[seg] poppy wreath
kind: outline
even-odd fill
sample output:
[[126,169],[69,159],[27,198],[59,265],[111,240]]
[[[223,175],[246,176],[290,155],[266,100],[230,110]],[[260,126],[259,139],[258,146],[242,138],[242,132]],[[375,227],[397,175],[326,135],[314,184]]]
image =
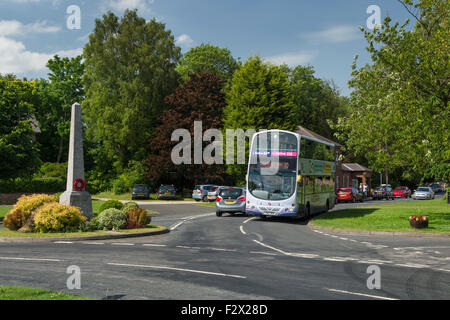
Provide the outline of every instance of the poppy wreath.
[[428,223],[429,221],[427,216],[411,216],[409,220],[410,222],[410,226],[414,228],[426,228],[428,227]]
[[77,191],[83,191],[85,188],[86,184],[84,180],[80,178],[79,178],[75,180],[74,180],[73,184],[73,188]]

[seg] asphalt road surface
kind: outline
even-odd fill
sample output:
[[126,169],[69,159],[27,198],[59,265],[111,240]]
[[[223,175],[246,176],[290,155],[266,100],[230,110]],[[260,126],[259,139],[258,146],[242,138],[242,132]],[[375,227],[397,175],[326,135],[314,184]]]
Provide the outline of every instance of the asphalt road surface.
[[[240,215],[216,217],[214,208],[192,204],[149,204],[144,207],[160,212],[151,222],[169,227],[171,233],[149,237],[102,241],[37,243],[0,243],[0,285],[12,285],[50,289],[76,294],[106,299],[340,299],[450,299],[450,238],[424,238],[330,234],[310,229],[305,221],[294,221],[283,219],[271,219],[264,221],[258,218]],[[81,290],[68,290],[66,284],[68,278],[67,267],[77,265],[81,271]],[[369,289],[367,283],[373,272],[372,267],[379,270],[381,288]],[[374,203],[370,201],[359,204],[339,204],[336,209]],[[377,201],[376,205],[392,201]]]

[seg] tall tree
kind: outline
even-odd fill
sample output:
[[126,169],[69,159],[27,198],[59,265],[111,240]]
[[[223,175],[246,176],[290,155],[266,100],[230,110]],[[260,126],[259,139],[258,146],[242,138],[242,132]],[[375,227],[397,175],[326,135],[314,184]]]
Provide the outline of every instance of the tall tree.
[[[257,130],[264,129],[275,129],[294,130],[297,124],[292,92],[287,74],[282,67],[280,67],[264,63],[260,57],[251,57],[234,74],[231,87],[227,95],[227,105],[224,111],[224,129],[253,129]],[[246,165],[240,164],[229,164],[227,167],[227,172],[235,177],[236,181],[241,182],[245,179]],[[248,146],[246,152],[248,155]]]
[[47,66],[50,70],[49,77],[49,81],[45,80],[38,81],[37,86],[37,90],[40,97],[40,106],[36,108],[36,118],[38,121],[41,132],[38,136],[38,140],[41,145],[41,158],[43,161],[56,162],[66,161],[68,139],[70,131],[70,127],[71,105],[76,102],[81,103],[84,99],[84,90],[82,84],[82,77],[84,70],[84,66],[81,56],[70,58],[60,58],[57,54],[53,59],[48,60]]
[[84,113],[88,128],[88,135],[94,139],[103,143],[108,151],[108,158],[118,167],[125,168],[130,160],[142,161],[147,153],[146,147],[149,140],[153,135],[157,117],[165,109],[164,98],[176,87],[178,76],[175,71],[175,67],[180,57],[180,48],[175,45],[175,41],[170,30],[165,30],[165,25],[153,19],[148,21],[138,16],[136,10],[126,10],[124,16],[120,19],[111,12],[96,20],[94,31],[90,36],[88,44],[84,47],[85,69],[84,81],[86,93],[86,99],[83,105]]
[[206,73],[214,73],[219,76],[222,80],[230,81],[235,70],[239,67],[239,63],[234,58],[229,50],[225,48],[221,48],[208,44],[202,44],[191,49],[185,53],[176,69],[184,81],[188,81],[190,73],[200,74],[201,72]]
[[[163,113],[161,119],[161,125],[157,127],[155,136],[151,141],[151,153],[147,160],[148,170],[147,177],[155,183],[173,183],[179,186],[192,187],[198,183],[223,183],[224,175],[224,166],[219,164],[208,164],[203,162],[199,164],[194,164],[194,121],[202,121],[202,129],[200,133],[200,142],[206,130],[222,128],[222,115],[225,104],[225,97],[222,91],[224,83],[214,73],[191,74],[190,79],[165,99],[170,108]],[[171,160],[172,149],[180,142],[170,140],[175,129],[185,129],[189,131],[191,143],[188,147],[190,154],[186,163],[176,165]],[[202,149],[210,144],[203,141],[200,145]]]
[[357,69],[355,60],[350,85],[355,89],[351,95],[351,116],[339,120],[336,125],[340,132],[341,140],[346,140],[347,146],[357,154],[365,156],[375,171],[385,171],[386,175],[393,170],[401,171],[401,179],[411,179],[418,176],[430,179],[450,180],[450,131],[448,130],[450,115],[448,104],[450,89],[448,68],[449,64],[450,18],[450,2],[438,0],[404,0],[399,1],[411,14],[416,21],[414,28],[409,28],[409,20],[400,26],[398,22],[391,25],[391,19],[386,17],[382,26],[371,31],[364,32],[374,64]]
[[295,68],[287,70],[291,84],[291,89],[293,94],[297,117],[296,121],[298,125],[301,125],[317,133],[331,139],[333,132],[328,122],[336,120],[340,116],[345,116],[346,112],[346,101],[345,97],[340,97],[339,93],[332,84],[314,76],[315,71],[312,66],[296,66]]
[[36,102],[35,89],[35,83],[32,81],[22,81],[9,75],[3,78],[0,74],[0,179],[14,178],[20,176],[30,175],[40,166],[41,162],[39,158],[38,148],[36,143],[33,139],[33,132],[31,124],[33,117],[34,106]]

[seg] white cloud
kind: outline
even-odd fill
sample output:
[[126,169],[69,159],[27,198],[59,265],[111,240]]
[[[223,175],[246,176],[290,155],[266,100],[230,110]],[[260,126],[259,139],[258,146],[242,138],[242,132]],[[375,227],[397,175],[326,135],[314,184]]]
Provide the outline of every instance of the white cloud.
[[146,11],[150,10],[149,5],[153,3],[153,0],[109,0],[108,2],[108,6],[118,11],[123,11],[126,9],[133,9],[137,8],[140,11]]
[[28,51],[23,43],[15,40],[0,36],[0,74],[12,73],[19,75],[31,71],[41,71],[46,69],[46,62],[56,54],[60,55],[62,57],[73,57],[82,53],[82,48],[70,50],[64,50],[52,53],[41,53]]
[[321,31],[308,33],[303,36],[303,37],[308,39],[313,42],[320,43],[324,42],[333,43],[339,43],[343,42],[350,41],[362,38],[362,34],[357,26],[345,25],[337,25]]
[[34,33],[54,33],[60,31],[62,27],[54,26],[48,26],[46,21],[40,21],[30,24],[24,24],[16,20],[0,20],[0,36],[23,35]]
[[190,36],[186,34],[183,34],[179,36],[175,39],[177,45],[187,48],[191,47],[194,43],[194,42]]
[[296,52],[286,53],[266,58],[264,59],[274,64],[279,65],[286,64],[289,66],[303,65],[309,63],[316,57],[316,53],[312,52],[311,52],[299,51],[301,52]]

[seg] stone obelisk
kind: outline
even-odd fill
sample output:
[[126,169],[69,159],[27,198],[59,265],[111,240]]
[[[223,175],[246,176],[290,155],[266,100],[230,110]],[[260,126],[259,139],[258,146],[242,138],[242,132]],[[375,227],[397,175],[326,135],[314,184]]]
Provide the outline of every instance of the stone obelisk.
[[66,190],[60,197],[59,203],[75,206],[80,208],[83,215],[89,219],[93,218],[92,202],[90,194],[85,189],[84,163],[83,148],[82,118],[81,115],[81,105],[78,103],[74,103],[71,108],[71,121],[69,147],[68,165]]

